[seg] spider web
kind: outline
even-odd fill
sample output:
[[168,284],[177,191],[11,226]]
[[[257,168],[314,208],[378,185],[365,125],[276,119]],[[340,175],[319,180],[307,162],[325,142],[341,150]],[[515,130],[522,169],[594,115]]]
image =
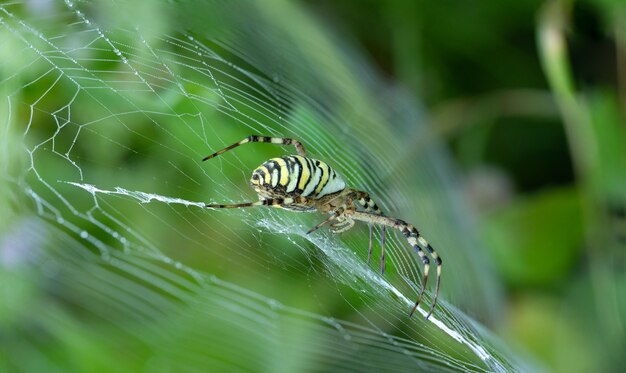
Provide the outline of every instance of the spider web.
[[[525,370],[525,365],[468,315],[494,325],[500,312],[499,288],[471,227],[471,219],[456,188],[455,174],[436,136],[429,131],[415,99],[378,78],[353,47],[331,35],[292,4],[279,1],[162,5],[111,2],[31,1],[0,4],[2,118],[5,232],[0,244],[0,267],[16,289],[27,288],[5,311],[13,336],[25,342],[7,346],[6,367],[81,368],[68,351],[81,351],[92,358],[83,367],[101,363],[108,370],[142,366],[152,369],[290,371],[387,370],[498,371]],[[336,237],[324,229],[307,236],[305,231],[325,217],[263,208],[216,211],[203,209],[203,204],[251,201],[257,198],[247,185],[250,170],[270,156],[294,153],[293,149],[264,144],[249,144],[202,164],[201,158],[250,134],[296,137],[303,142],[310,156],[325,160],[341,173],[351,187],[370,192],[384,212],[415,224],[444,258],[440,304],[431,319],[407,318],[421,279],[419,260],[401,236],[390,234],[386,274],[378,272],[379,252],[367,266],[367,227],[359,227]],[[109,362],[106,356],[117,351],[133,351],[126,361]],[[430,292],[418,312],[425,315],[432,299]],[[34,306],[43,311],[34,314],[24,311]]]

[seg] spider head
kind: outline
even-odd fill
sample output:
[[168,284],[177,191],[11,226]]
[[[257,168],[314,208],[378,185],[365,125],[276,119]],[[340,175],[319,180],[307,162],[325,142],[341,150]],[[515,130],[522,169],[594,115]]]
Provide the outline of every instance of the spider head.
[[265,179],[264,170],[260,169],[256,169],[253,173],[250,180],[250,184],[253,189],[258,193],[260,193],[266,190],[267,189],[265,185]]
[[260,174],[260,172],[256,171],[252,174],[250,181],[251,186],[253,186],[253,187],[261,185],[262,178]]

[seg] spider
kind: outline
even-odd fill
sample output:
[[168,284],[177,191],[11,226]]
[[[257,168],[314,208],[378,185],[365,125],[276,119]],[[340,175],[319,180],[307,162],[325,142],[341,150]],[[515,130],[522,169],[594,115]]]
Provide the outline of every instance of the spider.
[[[269,159],[254,170],[249,183],[259,196],[260,201],[236,204],[205,204],[206,208],[216,209],[221,208],[239,208],[257,206],[267,206],[302,212],[315,210],[331,215],[309,230],[307,235],[330,223],[332,233],[343,232],[353,227],[356,220],[369,223],[368,265],[370,261],[372,252],[373,224],[382,225],[381,240],[381,274],[385,272],[385,235],[387,227],[398,229],[418,253],[423,263],[424,273],[422,285],[415,304],[410,312],[409,317],[413,315],[420,303],[426,287],[429,273],[430,261],[422,248],[426,249],[437,265],[437,275],[435,295],[426,319],[431,316],[435,308],[439,292],[442,261],[440,257],[414,226],[400,219],[385,216],[367,192],[347,188],[343,178],[325,162],[306,157],[303,145],[296,139],[252,135],[202,159],[206,161],[239,146],[249,143],[265,143],[293,145],[298,154]],[[363,210],[358,212],[357,206]]]

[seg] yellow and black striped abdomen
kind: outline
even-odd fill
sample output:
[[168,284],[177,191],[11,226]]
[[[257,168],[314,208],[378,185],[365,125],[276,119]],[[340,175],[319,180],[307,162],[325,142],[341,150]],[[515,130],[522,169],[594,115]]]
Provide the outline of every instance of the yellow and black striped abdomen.
[[250,181],[253,187],[260,194],[273,197],[280,196],[300,196],[316,199],[345,189],[345,182],[333,169],[324,162],[314,159],[294,155],[270,159],[254,170]]

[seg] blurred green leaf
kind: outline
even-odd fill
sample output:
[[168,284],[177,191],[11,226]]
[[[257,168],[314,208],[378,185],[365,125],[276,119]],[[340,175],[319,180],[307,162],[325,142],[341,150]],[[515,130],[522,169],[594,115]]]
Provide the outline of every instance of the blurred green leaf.
[[580,197],[574,188],[555,188],[530,196],[522,197],[504,208],[489,214],[483,221],[483,231],[494,260],[502,275],[509,285],[516,287],[552,287],[561,285],[568,276],[576,263],[583,246],[584,233],[582,223]]

